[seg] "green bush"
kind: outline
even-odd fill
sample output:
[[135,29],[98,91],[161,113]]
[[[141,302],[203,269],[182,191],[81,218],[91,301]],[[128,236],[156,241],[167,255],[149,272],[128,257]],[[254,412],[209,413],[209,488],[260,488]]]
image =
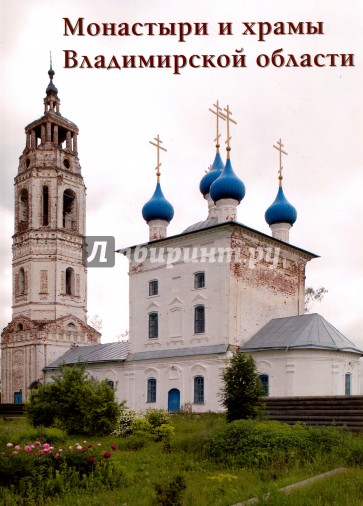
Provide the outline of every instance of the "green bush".
[[255,422],[251,420],[239,420],[231,423],[228,427],[209,439],[205,445],[204,450],[205,456],[215,462],[242,467],[250,467],[267,468],[271,466],[279,468],[296,463],[311,462],[324,453],[330,455],[331,460],[335,454],[348,458],[348,453],[345,447],[345,441],[351,437],[338,429],[330,428],[310,428],[301,424],[291,426],[277,422]]
[[169,413],[161,409],[148,409],[145,413],[145,418],[150,424],[153,428],[159,427],[162,425],[166,425],[171,423],[171,417]]
[[221,398],[222,404],[226,409],[227,422],[242,419],[254,419],[262,416],[263,412],[261,404],[261,400],[263,393],[256,367],[255,362],[252,356],[247,354],[236,351],[231,358],[228,365],[224,370],[222,374],[222,378],[223,384],[221,392]]
[[148,438],[158,442],[159,441],[170,444],[171,437],[174,435],[174,428],[171,424],[171,417],[165,410],[152,409],[138,413],[130,409],[123,403],[120,408],[118,425],[117,429],[112,433],[119,437],[126,436],[140,436],[142,440],[146,440]]
[[115,428],[118,412],[118,405],[115,400],[114,390],[107,383],[107,379],[101,382],[87,375],[85,369],[85,365],[69,366],[61,366],[59,375],[53,377],[53,381],[40,386],[37,390],[33,392],[29,402],[26,406],[27,417],[32,425],[36,427],[40,425],[47,427],[56,425],[66,430],[68,434],[89,434],[98,435],[109,434]]
[[185,481],[183,476],[177,475],[170,483],[164,484],[155,484],[156,500],[155,504],[159,506],[181,506],[182,504],[183,494],[186,487]]

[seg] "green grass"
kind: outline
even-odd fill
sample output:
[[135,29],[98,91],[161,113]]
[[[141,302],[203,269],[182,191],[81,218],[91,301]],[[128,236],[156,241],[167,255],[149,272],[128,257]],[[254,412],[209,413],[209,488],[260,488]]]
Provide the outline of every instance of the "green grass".
[[[148,506],[156,504],[155,484],[160,484],[165,488],[178,476],[182,476],[186,486],[183,496],[182,506],[229,506],[255,496],[261,497],[268,492],[272,493],[270,500],[260,504],[305,506],[314,505],[354,506],[363,504],[363,471],[355,465],[363,463],[363,436],[355,436],[339,432],[337,436],[340,446],[333,451],[319,452],[309,460],[294,459],[293,464],[279,462],[278,466],[269,464],[243,468],[213,460],[203,449],[208,438],[227,428],[224,416],[211,413],[200,415],[172,416],[175,429],[175,436],[172,440],[170,452],[165,452],[163,442],[157,443],[150,441],[143,447],[137,450],[129,450],[128,438],[118,439],[113,436],[98,438],[87,438],[93,443],[100,442],[105,450],[112,444],[117,444],[118,448],[110,459],[123,474],[122,486],[115,490],[72,490],[61,495],[41,501],[41,504],[63,506],[115,506]],[[10,441],[15,444],[22,440],[24,445],[27,434],[33,434],[34,429],[30,428],[24,419],[0,423],[0,440],[1,446]],[[315,483],[303,489],[294,491],[287,495],[277,492],[279,488],[297,482],[339,466],[350,467],[345,473]],[[3,494],[0,498],[0,503],[8,506],[23,505],[37,505],[36,493],[33,501],[22,502],[15,489],[10,492],[3,488]],[[85,439],[83,436],[75,437],[67,437],[63,444],[67,447]],[[271,425],[273,433],[286,436],[288,428]],[[54,432],[55,436],[61,438],[61,434]],[[263,426],[264,431],[270,426]]]

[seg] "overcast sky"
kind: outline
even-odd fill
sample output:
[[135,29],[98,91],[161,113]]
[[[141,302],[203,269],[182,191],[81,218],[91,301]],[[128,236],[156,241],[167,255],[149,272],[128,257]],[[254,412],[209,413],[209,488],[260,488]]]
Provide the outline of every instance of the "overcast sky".
[[[155,185],[155,149],[149,143],[158,133],[168,151],[162,157],[162,186],[165,196],[174,205],[175,216],[168,229],[168,235],[178,234],[191,224],[207,217],[207,205],[199,192],[199,181],[214,158],[215,123],[209,109],[218,98],[222,106],[229,105],[238,124],[232,129],[232,165],[246,186],[246,195],[238,209],[238,221],[261,232],[270,233],[263,215],[276,196],[278,157],[272,146],[281,137],[288,155],[284,162],[284,193],[298,211],[298,218],[289,236],[292,244],[321,256],[307,265],[307,286],[326,287],[329,291],[322,303],[312,307],[358,345],[363,347],[363,274],[362,270],[363,166],[363,92],[362,50],[363,44],[363,2],[356,0],[285,1],[187,0],[92,0],[13,0],[1,3],[1,159],[0,323],[3,328],[11,319],[11,237],[13,233],[13,180],[17,173],[18,159],[25,146],[24,126],[43,114],[43,100],[48,83],[49,51],[53,54],[54,81],[60,98],[62,115],[77,124],[80,130],[78,150],[87,190],[87,235],[113,235],[119,248],[148,241],[148,228],[141,216],[141,207],[152,195]],[[73,50],[92,59],[103,53],[109,61],[113,55],[185,54],[234,54],[243,47],[247,68],[182,69],[180,75],[174,75],[172,69],[64,69],[64,50]],[[128,327],[128,267],[126,258],[118,256],[114,269],[88,269],[88,313],[90,317],[96,314],[103,320],[103,342],[112,341]],[[81,16],[86,23],[198,23],[208,23],[208,36],[188,36],[185,42],[177,42],[176,37],[144,36],[114,37],[64,36],[64,16],[74,23]],[[280,49],[299,58],[300,54],[355,53],[355,67],[292,68],[257,67],[256,57]],[[324,35],[269,35],[264,42],[252,35],[243,35],[242,22],[279,22],[324,22]],[[218,22],[233,22],[233,35],[218,36]]]

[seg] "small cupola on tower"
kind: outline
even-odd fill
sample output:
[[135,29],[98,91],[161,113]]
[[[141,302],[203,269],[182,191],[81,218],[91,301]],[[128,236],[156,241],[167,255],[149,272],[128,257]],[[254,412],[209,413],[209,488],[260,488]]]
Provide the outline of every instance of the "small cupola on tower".
[[173,207],[166,199],[163,194],[160,183],[160,165],[161,167],[160,158],[160,150],[167,151],[164,147],[161,146],[162,141],[160,140],[159,135],[154,139],[156,143],[149,141],[153,145],[157,147],[157,164],[156,168],[157,184],[153,195],[149,201],[142,207],[142,216],[149,226],[149,240],[152,241],[164,238],[166,237],[166,231],[168,226],[174,215],[174,211]]
[[230,123],[237,124],[231,117],[231,112],[228,105],[224,110],[226,112],[225,117],[227,124],[227,138],[226,142],[227,160],[224,168],[218,178],[210,185],[210,197],[216,205],[218,222],[235,221],[237,216],[237,207],[245,195],[245,186],[235,173],[232,167],[230,156],[231,149],[230,144],[231,137],[230,134]]
[[297,210],[289,203],[284,194],[282,186],[282,178],[283,180],[282,171],[283,168],[282,163],[282,154],[287,155],[287,154],[282,148],[284,147],[280,139],[277,143],[277,146],[273,145],[273,147],[279,151],[279,172],[278,170],[279,187],[277,195],[274,201],[265,212],[265,219],[271,229],[273,237],[280,240],[289,243],[289,230],[295,222],[297,218]]
[[46,96],[44,99],[44,115],[49,111],[54,112],[60,115],[60,100],[58,97],[58,90],[53,82],[53,78],[55,73],[52,67],[52,60],[50,56],[50,68],[48,72],[49,77],[50,81],[46,89]]
[[200,182],[200,191],[208,203],[208,219],[217,217],[217,209],[215,204],[210,195],[210,188],[212,184],[221,174],[224,168],[224,164],[221,157],[219,150],[220,146],[219,139],[221,135],[219,132],[219,119],[225,120],[226,118],[222,113],[222,109],[219,105],[218,101],[212,106],[217,110],[209,109],[209,111],[216,115],[216,132],[217,134],[215,139],[216,145],[216,152],[215,157],[213,163],[209,169],[203,177]]

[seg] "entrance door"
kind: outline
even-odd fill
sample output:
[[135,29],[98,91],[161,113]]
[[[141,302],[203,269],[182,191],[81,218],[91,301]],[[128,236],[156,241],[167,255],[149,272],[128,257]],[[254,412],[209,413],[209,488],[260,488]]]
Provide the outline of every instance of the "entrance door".
[[174,388],[175,389],[171,389],[168,393],[168,411],[171,412],[179,412],[180,410],[180,392],[179,390]]
[[14,392],[14,403],[17,404],[21,404],[22,402],[22,392],[20,391],[18,392]]

